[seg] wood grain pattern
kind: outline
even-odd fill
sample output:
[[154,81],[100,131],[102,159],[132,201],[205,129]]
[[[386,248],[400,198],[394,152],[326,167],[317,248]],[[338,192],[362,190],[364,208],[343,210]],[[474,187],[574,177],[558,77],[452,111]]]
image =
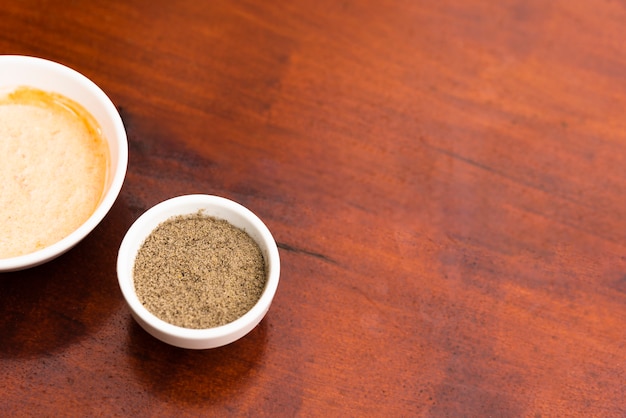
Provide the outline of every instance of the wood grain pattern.
[[[65,256],[35,269],[0,276],[0,415],[155,416],[626,416],[626,118],[626,77],[626,2],[617,0],[385,1],[196,1],[62,2],[24,0],[3,5],[0,11],[0,53],[41,56],[73,67],[100,85],[120,109],[130,139],[130,163],[126,183],[112,211],[88,238]],[[148,336],[132,320],[116,283],[115,258],[124,232],[143,211],[164,199],[186,193],[214,193],[243,203],[265,221],[279,243],[282,260],[281,285],[268,317],[249,335],[227,347],[199,352],[172,348]]]

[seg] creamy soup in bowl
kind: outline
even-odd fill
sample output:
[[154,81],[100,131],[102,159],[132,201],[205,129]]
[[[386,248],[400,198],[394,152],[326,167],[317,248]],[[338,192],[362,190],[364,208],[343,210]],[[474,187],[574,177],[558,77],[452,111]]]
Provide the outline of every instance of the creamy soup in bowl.
[[0,168],[0,223],[4,226],[0,232],[0,272],[20,270],[44,263],[64,253],[79,242],[97,226],[108,212],[117,198],[125,177],[128,160],[128,149],[126,133],[118,111],[106,94],[88,78],[70,68],[55,62],[33,57],[0,55],[0,151],[4,161]]

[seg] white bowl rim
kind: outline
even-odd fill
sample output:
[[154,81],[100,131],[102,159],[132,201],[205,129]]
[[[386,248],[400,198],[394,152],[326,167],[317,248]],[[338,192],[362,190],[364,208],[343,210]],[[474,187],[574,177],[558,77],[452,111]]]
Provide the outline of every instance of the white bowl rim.
[[[225,345],[240,338],[251,330],[263,319],[269,308],[277,290],[280,273],[280,260],[277,245],[267,226],[250,210],[238,203],[223,197],[205,194],[188,194],[174,197],[161,202],[144,212],[129,229],[120,246],[117,264],[117,271],[120,288],[131,311],[149,326],[170,338],[162,339],[155,335],[159,339],[170,344],[188,348],[198,348],[198,343],[206,342],[205,347],[212,348]],[[135,292],[132,274],[136,254],[140,246],[157,225],[173,216],[190,214],[211,206],[221,208],[244,217],[260,236],[259,246],[266,248],[267,279],[266,286],[260,298],[248,312],[230,323],[216,327],[203,329],[190,329],[171,324],[159,318],[147,310],[139,300]],[[140,233],[140,229],[149,227],[148,233]],[[194,206],[189,210],[177,210],[186,206]],[[171,344],[171,338],[178,340],[177,344]]]
[[111,117],[115,132],[115,139],[118,143],[118,158],[115,172],[111,173],[111,182],[97,208],[85,222],[66,237],[42,249],[26,254],[14,257],[0,259],[0,273],[25,269],[42,264],[68,251],[82,240],[101,222],[112,207],[120,193],[127,172],[128,160],[128,141],[126,131],[118,111],[113,103],[103,90],[87,77],[75,70],[62,64],[42,58],[30,56],[16,55],[0,55],[0,69],[15,63],[36,65],[43,69],[50,69],[63,73],[91,91],[105,108],[107,112]]

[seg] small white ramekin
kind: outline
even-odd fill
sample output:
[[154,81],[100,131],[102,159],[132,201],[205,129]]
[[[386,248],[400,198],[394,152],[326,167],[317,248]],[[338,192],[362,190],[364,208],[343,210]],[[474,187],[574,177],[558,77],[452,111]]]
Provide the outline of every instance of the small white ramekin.
[[112,207],[119,194],[126,174],[128,162],[128,149],[127,136],[120,116],[115,106],[104,92],[95,84],[83,75],[76,71],[58,63],[36,57],[7,55],[0,55],[0,90],[8,92],[17,87],[25,86],[63,95],[83,106],[98,122],[109,146],[109,173],[100,204],[88,219],[72,233],[56,243],[35,252],[15,257],[0,259],[0,272],[16,271],[36,266],[55,258],[72,248],[90,233],[102,220]]
[[[176,197],[162,202],[151,208],[138,218],[125,235],[120,247],[117,262],[117,271],[120,288],[134,318],[144,330],[161,341],[178,347],[192,349],[205,349],[219,347],[235,341],[244,336],[257,326],[267,313],[277,290],[280,273],[280,262],[278,249],[275,241],[265,224],[252,212],[240,204],[218,196],[195,194]],[[139,300],[135,291],[132,272],[137,254],[144,241],[157,226],[171,217],[197,213],[199,210],[205,215],[222,219],[243,230],[253,238],[260,247],[266,264],[267,280],[265,288],[258,302],[244,315],[232,322],[218,327],[203,329],[192,329],[175,326],[160,319],[148,311]]]

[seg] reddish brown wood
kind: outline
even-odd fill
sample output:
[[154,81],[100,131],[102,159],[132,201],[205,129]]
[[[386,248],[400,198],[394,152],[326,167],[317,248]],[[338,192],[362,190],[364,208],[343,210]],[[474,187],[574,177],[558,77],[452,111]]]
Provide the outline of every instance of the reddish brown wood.
[[[24,0],[4,4],[0,10],[0,53],[35,55],[70,65],[99,84],[119,107],[130,139],[130,164],[126,183],[112,212],[88,238],[68,254],[39,268],[0,276],[0,415],[261,416],[626,416],[626,77],[626,2],[586,0],[420,1],[197,1],[63,2]],[[265,221],[281,245],[282,279],[273,307],[259,327],[241,341],[219,349],[196,352],[168,347],[146,334],[132,321],[116,283],[115,254],[126,229],[145,209],[171,196],[196,192],[222,195],[246,205]]]

